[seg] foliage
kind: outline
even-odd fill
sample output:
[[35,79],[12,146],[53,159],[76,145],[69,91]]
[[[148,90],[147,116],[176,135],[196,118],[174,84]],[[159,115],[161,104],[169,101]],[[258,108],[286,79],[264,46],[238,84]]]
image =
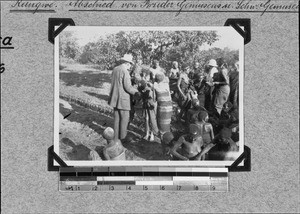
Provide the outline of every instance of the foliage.
[[227,48],[223,49],[217,48],[212,48],[208,50],[201,50],[201,47],[206,44],[211,45],[219,39],[219,37],[215,31],[125,31],[120,31],[115,34],[110,34],[101,37],[95,42],[91,42],[87,44],[81,49],[78,46],[75,38],[68,32],[62,34],[60,52],[61,50],[61,56],[73,59],[75,59],[82,64],[92,63],[93,64],[97,64],[103,69],[112,69],[116,64],[118,59],[120,59],[124,54],[129,53],[133,55],[135,60],[142,59],[144,64],[150,64],[153,59],[158,59],[162,67],[169,70],[173,61],[178,61],[180,66],[181,64],[186,63],[192,66],[195,61],[199,62],[202,68],[209,59],[214,58],[224,57],[228,63],[234,63],[238,58],[238,51],[232,51]]
[[215,31],[127,31],[129,32],[121,31],[115,34],[111,34],[105,37],[100,38],[96,43],[89,43],[84,47],[80,58],[80,62],[85,63],[90,62],[98,64],[105,64],[108,69],[115,64],[115,60],[127,53],[132,53],[135,59],[142,59],[144,64],[149,64],[153,58],[160,60],[163,67],[170,67],[170,62],[175,60],[181,62],[187,61],[189,59],[193,59],[194,54],[200,51],[200,46],[206,43],[210,45],[219,39]]
[[228,48],[221,49],[216,47],[208,50],[203,50],[195,54],[195,61],[199,62],[200,63],[200,67],[204,68],[207,63],[210,59],[214,59],[223,58],[228,65],[232,66],[236,63],[235,62],[239,60],[239,51],[237,50],[231,50]]
[[60,38],[60,44],[59,53],[61,57],[69,59],[77,60],[81,53],[80,48],[77,42],[77,39],[73,36],[72,32],[71,32],[65,31],[67,32],[61,33]]

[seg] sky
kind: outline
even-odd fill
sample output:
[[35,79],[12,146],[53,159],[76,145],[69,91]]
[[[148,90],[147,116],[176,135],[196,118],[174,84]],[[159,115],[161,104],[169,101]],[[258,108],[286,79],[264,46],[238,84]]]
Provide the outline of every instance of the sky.
[[107,34],[116,33],[121,30],[125,31],[152,30],[202,30],[200,31],[209,30],[216,30],[218,35],[220,36],[218,41],[211,46],[207,45],[202,46],[203,50],[206,50],[210,48],[217,47],[222,49],[226,47],[232,50],[237,50],[243,46],[243,38],[231,27],[173,27],[119,27],[121,26],[113,27],[83,26],[69,26],[63,31],[69,31],[74,32],[74,36],[78,39],[78,45],[83,46],[89,42],[93,42],[98,40],[100,36],[103,36]]

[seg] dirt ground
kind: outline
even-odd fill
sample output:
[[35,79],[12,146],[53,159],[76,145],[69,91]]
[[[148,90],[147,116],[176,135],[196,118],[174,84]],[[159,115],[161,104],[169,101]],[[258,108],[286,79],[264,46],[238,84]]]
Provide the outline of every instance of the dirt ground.
[[[106,140],[102,136],[103,130],[107,127],[113,127],[112,109],[107,103],[110,86],[110,81],[111,71],[99,71],[95,66],[77,65],[63,65],[60,74],[60,104],[59,108],[60,114],[60,123],[59,127],[60,135],[60,156],[65,160],[90,160],[90,151],[96,151],[97,160],[104,159],[102,151],[107,144]],[[162,154],[162,148],[159,138],[152,142],[147,141],[141,138],[144,134],[144,128],[143,119],[138,113],[128,127],[128,136],[133,140],[123,145],[126,149],[126,160],[164,160],[165,158]]]

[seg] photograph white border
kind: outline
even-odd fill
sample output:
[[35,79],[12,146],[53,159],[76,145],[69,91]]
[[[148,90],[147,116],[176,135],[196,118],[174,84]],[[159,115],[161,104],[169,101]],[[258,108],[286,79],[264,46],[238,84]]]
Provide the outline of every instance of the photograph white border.
[[[231,30],[235,31],[240,38],[241,45],[239,48],[239,63],[240,67],[239,74],[239,145],[239,157],[244,151],[244,115],[243,108],[244,104],[243,100],[244,68],[244,39],[233,27],[229,26],[210,26],[212,27],[207,26],[203,27],[197,26],[183,26],[185,27],[177,26],[163,26],[165,27],[149,26],[140,27],[132,26],[69,26],[66,28],[101,28],[102,31],[110,30],[129,31],[147,31],[151,30],[164,31],[201,31],[218,30],[222,29]],[[70,161],[62,160],[69,166],[88,166],[92,167],[107,166],[165,166],[175,167],[177,166],[192,167],[213,167],[228,166],[232,165],[234,161],[179,161],[155,161],[151,160],[141,161],[105,161],[107,160],[99,161]],[[59,35],[55,37],[54,50],[54,112],[54,151],[59,157]],[[58,162],[54,161],[54,165],[58,166]]]

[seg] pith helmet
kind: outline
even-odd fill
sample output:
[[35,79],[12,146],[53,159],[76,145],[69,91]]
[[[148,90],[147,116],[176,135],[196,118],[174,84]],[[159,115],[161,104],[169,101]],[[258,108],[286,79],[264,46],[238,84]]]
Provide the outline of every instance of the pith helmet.
[[211,59],[208,64],[210,66],[217,67],[217,63],[216,60],[212,59]]

